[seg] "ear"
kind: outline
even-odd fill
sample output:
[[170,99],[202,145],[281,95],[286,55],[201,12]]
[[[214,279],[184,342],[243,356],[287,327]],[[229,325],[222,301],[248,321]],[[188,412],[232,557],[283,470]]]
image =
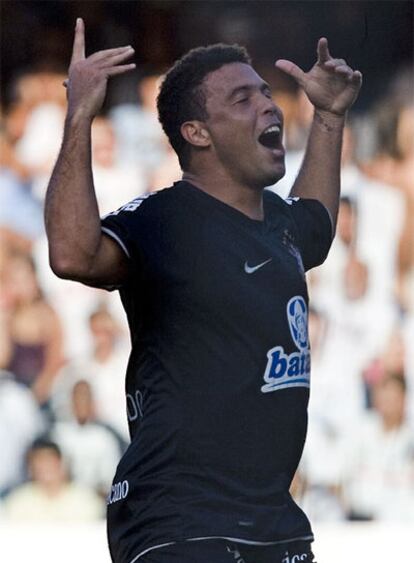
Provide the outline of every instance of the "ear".
[[190,121],[182,123],[180,130],[182,135],[187,142],[192,145],[198,147],[208,147],[211,143],[211,139],[208,131],[204,123],[200,121]]

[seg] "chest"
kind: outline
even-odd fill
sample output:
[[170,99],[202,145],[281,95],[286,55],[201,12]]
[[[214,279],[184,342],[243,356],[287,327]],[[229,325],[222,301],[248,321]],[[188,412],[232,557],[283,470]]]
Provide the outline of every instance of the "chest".
[[270,328],[278,318],[285,317],[287,303],[293,296],[300,295],[307,301],[306,284],[302,261],[294,228],[287,219],[282,218],[277,223],[267,224],[242,220],[238,221],[219,214],[211,217],[199,217],[195,214],[184,222],[171,221],[160,228],[158,238],[154,238],[151,251],[147,259],[152,295],[157,304],[162,304],[163,311],[181,309],[217,322],[238,324],[244,328],[260,319]]

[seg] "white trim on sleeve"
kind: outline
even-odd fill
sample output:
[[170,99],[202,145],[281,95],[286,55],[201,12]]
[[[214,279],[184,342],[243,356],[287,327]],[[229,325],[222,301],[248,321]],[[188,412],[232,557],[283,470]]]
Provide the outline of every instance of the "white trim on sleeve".
[[331,241],[333,240],[335,235],[334,228],[334,224],[333,219],[331,213],[327,207],[319,200],[317,200],[325,209],[327,213],[330,220],[331,230]]
[[126,246],[122,240],[121,240],[117,234],[107,227],[103,226],[101,228],[102,232],[103,232],[117,242],[124,252],[129,259],[130,255]]

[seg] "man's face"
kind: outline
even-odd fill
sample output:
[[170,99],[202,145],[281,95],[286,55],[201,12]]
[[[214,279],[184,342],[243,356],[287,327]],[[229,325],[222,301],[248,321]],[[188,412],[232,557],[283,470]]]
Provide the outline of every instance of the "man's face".
[[206,95],[206,109],[209,116],[205,122],[212,141],[212,148],[217,158],[234,180],[253,188],[262,188],[278,181],[285,174],[284,151],[282,143],[282,132],[283,118],[281,110],[274,104],[269,87],[254,70],[251,66],[243,63],[230,63],[207,75],[202,86]]
[[32,480],[40,485],[45,486],[53,484],[61,484],[65,481],[66,477],[64,466],[61,457],[53,450],[49,448],[43,448],[34,451],[29,454],[28,467]]
[[401,424],[404,418],[405,408],[405,393],[399,384],[391,380],[378,383],[374,388],[373,401],[375,409],[383,420],[388,423],[394,425]]

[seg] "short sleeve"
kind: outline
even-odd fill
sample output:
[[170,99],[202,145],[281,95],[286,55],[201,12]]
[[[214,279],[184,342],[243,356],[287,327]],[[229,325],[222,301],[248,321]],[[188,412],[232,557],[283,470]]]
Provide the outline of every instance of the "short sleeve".
[[333,224],[329,213],[326,207],[320,201],[313,199],[304,199],[293,197],[285,200],[286,204],[289,204],[291,216],[295,224],[298,235],[298,244],[301,254],[304,267],[306,271],[323,263],[327,256],[333,239]]
[[143,204],[148,197],[153,194],[151,194],[137,198],[128,203],[117,210],[108,214],[101,218],[101,228],[103,233],[113,239],[118,244],[129,259],[135,263],[139,262],[140,257],[139,242],[141,238],[139,232],[142,228],[145,221],[145,206]]
[[[101,218],[101,229],[104,234],[114,240],[125,254],[129,260],[129,276],[125,283],[122,287],[127,286],[136,279],[143,266],[143,251],[148,245],[148,234],[151,230],[148,226],[152,214],[148,212],[148,207],[147,202],[150,195],[155,195],[155,192],[135,199],[131,201],[117,210],[108,214]],[[121,289],[121,286],[104,286],[101,288],[109,290]]]

